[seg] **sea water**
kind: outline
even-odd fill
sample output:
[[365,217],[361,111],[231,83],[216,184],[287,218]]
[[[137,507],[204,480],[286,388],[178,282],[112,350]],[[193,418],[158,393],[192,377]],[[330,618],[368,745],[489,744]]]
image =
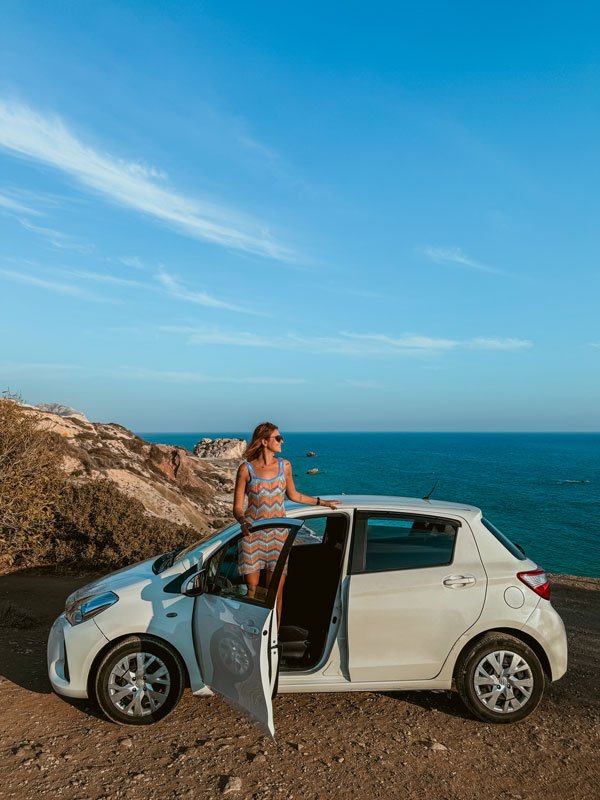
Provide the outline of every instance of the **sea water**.
[[[454,433],[285,433],[282,456],[291,460],[296,488],[303,493],[313,495],[342,494],[375,494],[423,497],[435,487],[432,498],[474,505],[482,509],[487,517],[514,541],[522,546],[529,557],[548,570],[562,573],[600,577],[600,434]],[[248,439],[248,432],[139,433],[146,440],[190,448],[203,437],[237,436]],[[318,473],[310,476],[306,470],[317,467]],[[317,457],[306,457],[309,451],[317,452]]]

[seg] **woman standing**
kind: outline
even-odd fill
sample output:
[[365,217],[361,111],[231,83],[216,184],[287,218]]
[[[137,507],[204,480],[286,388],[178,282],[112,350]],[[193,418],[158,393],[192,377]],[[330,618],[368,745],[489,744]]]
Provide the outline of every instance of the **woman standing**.
[[[239,571],[245,578],[248,588],[248,597],[254,597],[258,586],[261,570],[265,570],[268,586],[284,543],[288,534],[286,529],[271,528],[253,533],[249,530],[254,521],[285,516],[284,505],[285,495],[294,502],[311,505],[322,505],[334,509],[339,503],[301,494],[295,489],[290,462],[279,457],[282,447],[283,439],[276,425],[265,421],[255,428],[243,462],[238,469],[235,486],[233,512],[245,535],[241,541],[239,552]],[[287,567],[283,572],[277,595],[277,607],[278,621],[281,621],[282,593]],[[244,497],[247,496],[247,507],[244,512]]]

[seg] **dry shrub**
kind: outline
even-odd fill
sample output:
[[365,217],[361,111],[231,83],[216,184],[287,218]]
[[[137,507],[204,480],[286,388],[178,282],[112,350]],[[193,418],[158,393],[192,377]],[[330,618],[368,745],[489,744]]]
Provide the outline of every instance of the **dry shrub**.
[[197,531],[148,515],[141,502],[122,493],[114,483],[108,480],[95,480],[79,483],[70,480],[61,468],[64,445],[60,437],[39,427],[35,414],[10,398],[0,398],[0,567],[58,566],[84,568],[117,568],[194,541],[199,538]]
[[170,550],[191,543],[199,538],[198,532],[189,527],[182,526],[148,515],[141,502],[121,492],[113,482],[104,479],[66,486],[61,496],[52,534],[48,538],[43,556],[45,562],[85,568],[117,568]]
[[35,560],[48,528],[52,526],[59,497],[64,484],[65,476],[61,468],[62,450],[60,438],[55,434],[40,428],[37,418],[12,399],[0,397],[0,566],[27,563]]

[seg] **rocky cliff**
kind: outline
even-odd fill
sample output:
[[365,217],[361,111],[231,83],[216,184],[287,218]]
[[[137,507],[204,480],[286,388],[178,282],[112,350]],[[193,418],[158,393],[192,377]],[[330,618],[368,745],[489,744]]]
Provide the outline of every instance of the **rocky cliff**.
[[246,449],[246,440],[238,438],[222,438],[218,439],[204,438],[195,445],[193,452],[197,457],[208,459],[222,459],[233,460],[239,463],[243,456]]
[[148,443],[121,425],[92,423],[80,412],[54,404],[45,404],[40,407],[24,406],[28,413],[37,416],[41,427],[47,428],[60,436],[64,444],[63,467],[74,481],[81,482],[92,479],[105,478],[114,482],[121,491],[141,501],[148,513],[181,525],[189,525],[203,532],[224,524],[230,519],[234,477],[243,449],[220,444],[220,440],[211,440],[210,460],[203,459],[180,447]]

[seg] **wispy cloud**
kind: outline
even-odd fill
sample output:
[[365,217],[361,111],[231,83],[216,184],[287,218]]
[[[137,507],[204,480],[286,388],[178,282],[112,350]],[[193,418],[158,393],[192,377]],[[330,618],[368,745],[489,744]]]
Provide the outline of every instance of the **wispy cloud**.
[[80,140],[57,115],[46,116],[25,105],[0,100],[0,147],[25,158],[49,165],[67,174],[84,186],[97,192],[116,204],[130,208],[171,225],[187,235],[228,248],[282,260],[291,260],[294,256],[290,249],[272,237],[265,226],[242,215],[232,208],[185,196],[161,184],[165,176],[161,171],[142,163],[124,160],[96,149]]
[[95,301],[106,302],[114,302],[106,298],[97,296],[87,292],[77,285],[64,283],[37,277],[27,273],[23,273],[12,270],[0,269],[0,278],[13,282],[24,284],[62,294]]
[[465,254],[461,248],[457,247],[443,248],[429,246],[419,249],[423,254],[431,260],[436,263],[444,265],[453,265],[491,274],[509,276],[510,273],[481,262]]
[[122,257],[118,260],[126,266],[137,269],[143,269],[144,265],[142,261],[136,256],[129,256],[127,257]]
[[20,214],[39,215],[39,212],[25,205],[11,196],[1,193],[0,194],[0,211],[7,211],[13,213]]
[[495,350],[514,350],[531,348],[533,344],[530,340],[526,340],[515,338],[486,338],[478,337],[467,342],[468,346],[474,349]]
[[440,338],[409,334],[398,336],[376,333],[360,333],[343,331],[334,336],[311,336],[299,335],[291,332],[275,337],[270,337],[246,331],[229,331],[215,328],[209,329],[196,328],[192,326],[169,325],[160,327],[161,332],[185,335],[189,345],[215,345],[303,351],[318,354],[335,354],[357,357],[389,357],[398,356],[425,357],[438,355],[460,348],[488,350],[516,350],[532,347],[533,343],[528,340],[513,338],[493,338],[477,337],[466,340]]
[[82,372],[115,379],[125,380],[129,379],[161,383],[184,384],[224,384],[247,385],[292,385],[307,384],[307,379],[293,377],[265,376],[217,376],[191,371],[161,370],[142,367],[126,366],[112,368],[96,368],[88,365],[55,363],[6,363],[0,363],[0,375],[23,374],[31,374],[36,375],[40,372]]
[[219,299],[204,291],[197,291],[188,289],[184,286],[172,275],[162,268],[161,268],[155,277],[159,284],[172,296],[180,300],[202,306],[248,314],[253,314],[258,313],[251,310]]
[[166,371],[132,367],[125,367],[122,371],[124,375],[131,378],[158,382],[191,384],[200,383],[252,384],[263,385],[297,385],[307,383],[306,379],[263,376],[250,376],[236,377],[212,376],[191,371]]
[[89,253],[91,250],[90,246],[83,243],[74,237],[57,230],[43,226],[35,225],[26,219],[19,218],[19,222],[24,229],[46,239],[50,244],[59,249],[65,249],[75,251],[81,253]]
[[592,347],[593,348],[600,348],[600,342],[588,342],[588,346]]
[[105,273],[100,273],[83,270],[59,270],[62,274],[85,280],[110,284],[130,288],[148,288],[147,285],[139,281]]
[[374,344],[389,348],[393,350],[426,351],[434,350],[438,351],[443,350],[448,350],[456,347],[460,344],[458,341],[449,339],[410,335],[407,334],[400,337],[392,337],[388,335],[375,333],[362,334],[347,332],[342,332],[342,336],[346,337],[355,341]]

